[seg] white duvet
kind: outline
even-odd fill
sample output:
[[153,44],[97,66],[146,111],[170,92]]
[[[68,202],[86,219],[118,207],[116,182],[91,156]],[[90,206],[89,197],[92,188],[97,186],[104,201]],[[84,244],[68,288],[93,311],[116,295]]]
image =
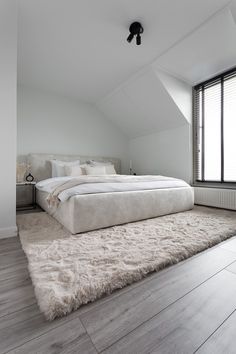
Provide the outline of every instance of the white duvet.
[[[162,176],[130,176],[113,175],[102,178],[105,176],[97,176],[93,178],[89,175],[86,182],[86,176],[83,176],[84,183],[78,185],[64,190],[58,195],[58,199],[62,202],[66,201],[71,197],[77,195],[91,194],[102,193],[117,192],[134,191],[149,190],[162,189],[179,188],[190,187],[187,183],[182,180],[174,178]],[[56,177],[41,181],[36,184],[36,189],[46,192],[50,194],[54,192],[56,188],[60,187],[68,181],[72,180],[76,177],[71,177]],[[96,182],[97,179],[100,182]]]

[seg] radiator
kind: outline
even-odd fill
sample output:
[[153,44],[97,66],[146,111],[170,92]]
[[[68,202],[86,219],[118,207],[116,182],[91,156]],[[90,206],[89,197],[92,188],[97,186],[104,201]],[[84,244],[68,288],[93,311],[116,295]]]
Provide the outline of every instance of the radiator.
[[194,187],[194,190],[195,204],[210,206],[227,209],[236,210],[236,190],[225,189],[209,188]]

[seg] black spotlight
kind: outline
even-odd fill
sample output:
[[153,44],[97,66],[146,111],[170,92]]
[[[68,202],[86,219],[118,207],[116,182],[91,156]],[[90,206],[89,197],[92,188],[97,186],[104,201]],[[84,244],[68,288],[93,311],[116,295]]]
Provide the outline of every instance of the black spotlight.
[[139,45],[141,44],[141,36],[140,34],[144,32],[144,30],[140,22],[134,22],[130,25],[129,29],[130,33],[127,39],[128,42],[130,43],[133,39],[136,34],[136,44]]
[[127,40],[129,43],[133,40],[134,36],[134,35],[130,33],[127,39]]
[[141,44],[141,38],[140,34],[137,34],[136,39],[136,44],[139,45]]

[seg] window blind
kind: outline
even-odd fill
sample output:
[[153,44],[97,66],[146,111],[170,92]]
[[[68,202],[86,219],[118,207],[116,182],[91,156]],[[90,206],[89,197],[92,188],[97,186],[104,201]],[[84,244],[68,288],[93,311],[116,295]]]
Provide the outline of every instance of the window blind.
[[236,90],[236,68],[195,86],[193,90],[194,107],[193,126],[194,160],[194,179],[195,183],[236,183]]

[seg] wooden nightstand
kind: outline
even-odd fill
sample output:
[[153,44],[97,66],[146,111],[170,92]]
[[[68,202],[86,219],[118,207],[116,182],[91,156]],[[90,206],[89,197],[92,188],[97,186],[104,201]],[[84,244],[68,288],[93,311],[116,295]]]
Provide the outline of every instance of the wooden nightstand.
[[16,183],[16,207],[17,211],[24,210],[34,209],[36,206],[36,187],[35,189],[36,182],[29,182],[25,181],[25,182]]

